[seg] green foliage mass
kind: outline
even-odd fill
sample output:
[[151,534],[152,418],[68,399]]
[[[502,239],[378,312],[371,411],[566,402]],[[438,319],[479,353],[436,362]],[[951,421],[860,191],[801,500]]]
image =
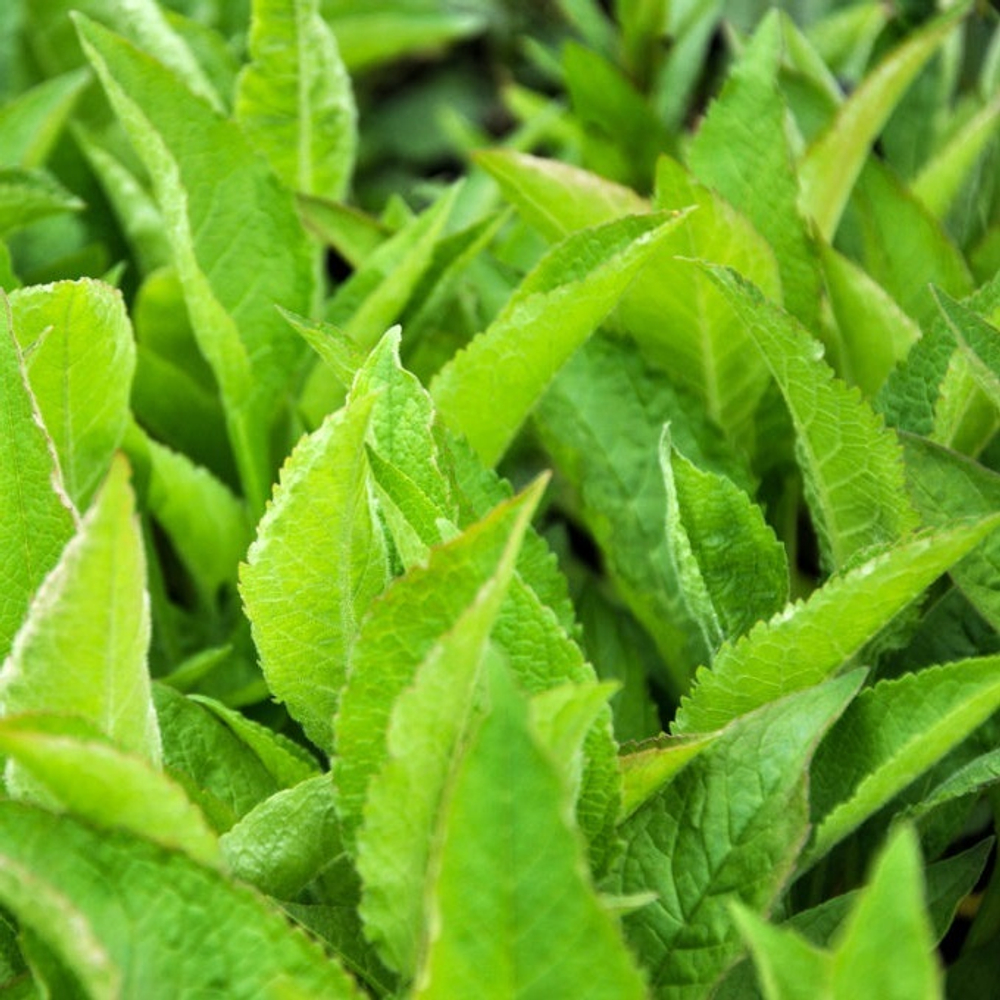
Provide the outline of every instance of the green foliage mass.
[[1000,958],[1000,661],[1000,29],[995,9],[969,3],[673,3],[655,0],[8,0],[0,4],[0,1000],[225,997],[486,1000],[972,1000],[996,994]]

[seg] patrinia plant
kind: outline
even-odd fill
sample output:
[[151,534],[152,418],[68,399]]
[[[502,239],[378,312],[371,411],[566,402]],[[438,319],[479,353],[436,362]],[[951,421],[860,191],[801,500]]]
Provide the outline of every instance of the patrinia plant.
[[1000,147],[1000,36],[993,14],[964,5],[807,3],[759,17],[753,5],[412,0],[6,1],[0,13],[0,990],[1,998],[663,998],[970,998],[991,995],[1000,974],[1000,877],[990,861],[1000,809]]

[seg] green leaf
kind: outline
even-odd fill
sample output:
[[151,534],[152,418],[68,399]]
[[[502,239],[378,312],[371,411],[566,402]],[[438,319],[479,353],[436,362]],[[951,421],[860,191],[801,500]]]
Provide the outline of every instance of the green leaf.
[[308,227],[318,235],[323,242],[332,248],[349,264],[355,269],[360,268],[366,258],[380,246],[391,234],[390,228],[377,219],[350,205],[324,198],[298,194],[296,200],[300,213]]
[[709,668],[699,668],[693,689],[680,708],[672,730],[677,733],[708,732],[717,729],[734,718],[793,691],[814,685],[844,668],[873,637],[943,572],[974,548],[1000,524],[1000,516],[994,516],[922,533],[861,565],[831,578],[804,602],[792,604],[768,622],[761,622],[736,643],[724,645]]
[[740,952],[739,938],[728,907],[734,898],[761,914],[769,909],[793,873],[796,858],[808,828],[807,767],[817,743],[856,692],[862,676],[857,672],[790,696],[734,722],[697,756],[655,797],[647,802],[623,824],[621,831],[626,843],[624,860],[610,889],[620,894],[655,891],[658,900],[624,918],[627,940],[643,959],[654,994],[684,1000],[705,997]]
[[659,214],[627,218],[572,235],[551,250],[519,286],[497,319],[439,372],[430,386],[440,417],[455,430],[465,435],[486,465],[493,465],[500,459],[542,393],[563,364],[610,311],[677,220]]
[[279,178],[295,192],[337,198],[344,196],[352,173],[355,154],[357,113],[349,80],[333,33],[319,14],[320,0],[254,0],[248,42],[250,61],[239,76],[235,104],[235,118],[257,150],[264,155]]
[[695,621],[699,622],[708,649],[715,650],[726,639],[733,640],[748,631],[753,624],[778,612],[789,600],[789,576],[786,552],[764,519],[763,511],[726,476],[699,469],[673,447],[668,424],[661,437],[659,455],[667,501],[667,537],[685,601]]
[[412,684],[395,699],[386,731],[386,761],[368,785],[363,823],[357,835],[357,864],[364,888],[360,913],[384,960],[406,979],[413,979],[422,947],[425,888],[440,827],[439,818],[455,768],[476,715],[476,698],[489,652],[489,637],[510,584],[523,535],[540,498],[544,480],[527,491],[517,508],[498,559],[490,559],[483,582],[465,608],[458,605],[456,623],[439,638],[416,667]]
[[0,108],[0,166],[32,168],[39,167],[46,161],[56,143],[81,92],[90,80],[89,73],[79,70],[50,78],[34,86]]
[[139,481],[144,483],[143,493],[146,509],[164,530],[197,588],[205,606],[212,606],[222,587],[235,584],[238,563],[246,552],[251,536],[251,529],[244,504],[219,480],[203,467],[195,464],[184,454],[170,449],[149,437],[136,424],[130,428],[125,446]]
[[676,737],[664,734],[631,747],[619,758],[623,780],[622,819],[627,820],[644,804],[652,799],[695,757],[712,744],[717,734],[692,737]]
[[30,170],[19,168],[0,168],[0,237],[44,218],[66,212],[83,210],[84,203],[44,171],[38,169]]
[[785,308],[812,329],[818,320],[821,280],[815,250],[797,206],[799,191],[785,125],[787,109],[777,85],[783,26],[773,10],[762,22],[730,73],[721,94],[711,105],[689,148],[688,163],[698,179],[716,190],[749,219],[772,246],[780,268]]
[[155,684],[153,690],[163,745],[163,762],[166,772],[184,787],[192,801],[198,805],[217,832],[225,832],[241,817],[279,790],[279,784],[257,754],[222,721],[203,705],[162,684]]
[[31,714],[0,719],[0,750],[23,768],[40,787],[42,805],[59,807],[102,828],[126,830],[167,847],[183,851],[202,864],[220,866],[223,859],[216,836],[199,810],[189,801],[182,788],[143,758],[122,752],[105,741],[96,729],[89,732],[71,717]]
[[[106,1000],[121,996],[142,996],[150,1000],[219,991],[232,998],[275,998],[289,996],[361,997],[341,967],[246,888],[235,886],[214,870],[200,866],[185,856],[123,833],[94,830],[74,820],[15,803],[0,803],[0,854],[3,860],[0,893],[4,904],[75,972],[91,997]],[[214,941],[211,951],[203,949],[206,940]]]
[[475,995],[500,1000],[551,997],[640,998],[646,995],[642,978],[611,916],[604,910],[586,877],[582,846],[568,819],[568,790],[530,728],[526,705],[501,665],[490,670],[489,712],[471,739],[452,781],[434,883],[430,891],[428,920],[433,930],[414,996],[423,998]]
[[19,289],[9,297],[15,333],[26,356],[29,380],[37,404],[56,449],[66,490],[78,509],[86,509],[110,465],[112,456],[121,443],[129,420],[129,398],[135,363],[135,347],[130,322],[121,293],[104,283],[87,278]]
[[820,242],[819,249],[825,284],[838,330],[840,351],[838,369],[845,381],[858,386],[866,397],[873,397],[883,384],[889,374],[921,336],[920,327],[907,315],[884,289],[859,266],[827,244]]
[[219,844],[230,871],[234,876],[279,899],[293,899],[305,886],[342,853],[331,780],[327,773],[306,779],[292,788],[283,789],[261,803],[243,817],[220,838]]
[[0,480],[5,484],[0,507],[0,660],[5,660],[37,588],[56,563],[75,526],[75,513],[60,480],[54,446],[43,425],[29,386],[20,349],[12,327],[12,320],[8,300],[0,295],[0,426]]
[[367,464],[363,445],[375,399],[369,395],[328,417],[314,433],[302,440],[285,463],[274,496],[260,524],[241,573],[240,588],[268,685],[319,748],[329,751],[332,745],[332,719],[362,615],[387,582],[388,572],[384,542],[369,493]]
[[971,368],[971,372],[976,384],[987,396],[995,408],[1000,409],[1000,331],[967,306],[957,301],[940,289],[934,289],[934,295],[948,328]]
[[160,759],[160,737],[152,701],[146,663],[150,625],[145,583],[145,560],[126,461],[118,457],[74,537],[67,544],[55,568],[43,582],[0,673],[0,714],[5,716],[30,711],[63,712],[83,717],[112,740],[117,747],[157,763]]
[[825,563],[832,569],[843,567],[872,550],[901,538],[916,522],[916,516],[905,496],[900,448],[894,437],[859,396],[834,379],[819,355],[821,348],[792,318],[764,298],[756,288],[730,270],[712,266],[709,271],[763,355],[785,399],[795,425],[797,458],[803,473],[806,493]]
[[1000,97],[983,106],[954,136],[946,142],[935,156],[926,162],[920,172],[911,184],[911,191],[937,218],[944,218],[960,191],[963,184],[996,134],[997,123],[1000,118]]
[[929,668],[891,680],[884,681],[859,695],[831,731],[828,743],[821,744],[813,764],[813,810],[819,821],[804,864],[809,864],[824,856],[828,851],[985,721],[1000,705],[1000,657],[993,656]]
[[[1000,476],[973,461],[926,440],[907,435],[902,437],[909,493],[926,523],[944,527],[961,517],[973,515],[986,516],[1000,508]],[[1000,537],[992,535],[952,569],[952,575],[961,590],[995,629],[1000,629]]]
[[546,450],[579,496],[579,514],[601,548],[607,570],[626,604],[654,639],[664,660],[661,678],[679,693],[686,689],[690,671],[708,655],[703,636],[684,605],[668,549],[665,529],[666,499],[663,477],[649,474],[651,457],[656,454],[664,423],[669,422],[679,449],[701,466],[723,472],[742,485],[749,485],[747,475],[727,453],[719,432],[710,425],[697,403],[674,388],[664,374],[649,366],[627,342],[598,334],[581,347],[553,382],[536,411],[535,424]]
[[869,149],[912,81],[956,26],[956,22],[965,14],[968,5],[962,4],[913,33],[866,76],[857,89],[842,105],[833,121],[808,148],[799,166],[801,189],[800,204],[805,214],[814,220],[825,240],[832,240],[851,191],[869,155]]
[[304,314],[311,310],[315,284],[313,247],[298,218],[291,193],[283,189],[234,124],[222,118],[195,97],[163,65],[95,23],[76,16],[81,42],[153,183],[199,348],[211,365],[225,403],[227,424],[248,501],[253,511],[262,511],[271,474],[271,461],[267,446],[271,425],[290,378],[302,359],[303,349],[273,306],[277,304]]

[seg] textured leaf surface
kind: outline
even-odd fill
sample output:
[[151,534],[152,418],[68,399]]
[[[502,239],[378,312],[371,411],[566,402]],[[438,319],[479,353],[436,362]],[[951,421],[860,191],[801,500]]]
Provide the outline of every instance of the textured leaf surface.
[[692,760],[712,743],[716,734],[691,738],[663,735],[629,748],[620,758],[623,780],[622,818],[626,819],[645,803],[650,800]]
[[499,460],[542,393],[565,362],[608,313],[678,219],[651,215],[627,218],[572,235],[551,250],[521,284],[495,321],[439,372],[430,388],[441,419],[467,438],[486,465],[493,465]]
[[791,696],[735,722],[697,756],[657,795],[631,816],[621,828],[626,843],[624,860],[611,888],[620,894],[655,891],[657,900],[623,919],[628,941],[644,960],[655,996],[674,1000],[704,997],[741,950],[739,938],[728,907],[734,897],[758,913],[766,913],[789,878],[808,829],[807,766],[817,743],[857,690],[861,677],[856,673]]
[[686,604],[703,631],[708,649],[716,650],[723,640],[739,638],[756,622],[770,617],[786,604],[790,588],[786,552],[764,519],[762,510],[727,477],[697,468],[673,447],[666,427],[660,446],[660,461],[667,499],[667,536]]
[[819,820],[807,857],[815,861],[961,741],[1000,706],[1000,657],[985,657],[929,668],[881,683],[859,695],[831,731],[829,743],[820,746],[813,764],[812,807]]
[[[448,998],[472,993],[497,1000],[579,996],[622,1000],[645,997],[644,983],[610,915],[603,909],[587,879],[582,845],[571,824],[569,792],[530,729],[526,705],[502,667],[491,670],[489,713],[473,737],[452,782],[435,882],[429,896],[431,937],[414,996]],[[544,930],[536,926],[544,914]]]
[[332,745],[331,725],[348,658],[361,618],[373,598],[383,590],[388,574],[384,543],[368,491],[367,466],[363,445],[374,399],[366,397],[330,416],[313,434],[303,439],[286,462],[273,499],[260,525],[241,575],[241,591],[268,684],[319,747],[328,751]]
[[0,804],[0,838],[3,860],[0,893],[6,907],[68,963],[94,997],[105,1000],[120,996],[142,996],[154,1000],[221,990],[231,998],[277,998],[287,996],[359,997],[356,987],[336,963],[249,890],[232,884],[214,871],[178,854],[123,833],[94,830],[68,818],[10,802]]
[[416,667],[412,684],[395,700],[386,732],[386,762],[368,786],[363,823],[357,835],[357,865],[364,884],[361,912],[369,933],[388,964],[409,980],[415,975],[423,935],[426,886],[448,788],[477,714],[476,698],[489,649],[489,638],[509,586],[524,532],[541,495],[538,483],[517,506],[498,558],[491,560],[485,579],[467,606],[458,606],[455,624],[438,639]]
[[57,561],[74,528],[74,513],[60,481],[54,447],[41,423],[36,403],[30,391],[21,353],[11,325],[11,316],[7,302],[0,298],[0,466],[0,476],[5,485],[0,502],[0,659],[6,657],[38,586]]
[[760,623],[738,642],[722,646],[711,667],[699,670],[691,693],[682,704],[673,727],[677,733],[708,732],[720,727],[735,717],[790,692],[815,684],[842,669],[862,647],[930,584],[999,526],[1000,516],[922,534],[829,581],[805,601],[791,605],[769,621]]
[[159,763],[160,743],[146,662],[150,630],[148,600],[145,589],[145,560],[126,461],[117,457],[89,512],[39,591],[0,674],[0,707],[3,715],[34,711],[62,712],[79,715],[94,725],[120,748]]
[[189,801],[182,788],[144,759],[117,750],[96,732],[75,732],[83,727],[68,717],[33,714],[6,718],[0,722],[0,749],[30,774],[40,791],[41,804],[65,810],[102,828],[123,829],[167,847],[181,850],[203,864],[219,866],[222,859],[217,838],[198,809]]
[[255,147],[264,155],[280,179],[295,192],[339,198],[345,193],[352,172],[356,142],[356,111],[350,84],[334,36],[320,14],[318,0],[254,0],[248,46],[251,61],[239,77],[235,106],[236,119]]
[[12,294],[10,301],[15,333],[23,351],[31,353],[27,365],[29,380],[43,420],[55,445],[66,490],[77,508],[85,509],[110,465],[112,455],[123,439],[129,416],[129,399],[136,356],[132,330],[121,293],[107,284],[89,279],[24,288]]
[[916,524],[917,518],[906,498],[900,449],[894,435],[884,427],[865,402],[835,379],[819,356],[820,347],[791,317],[763,298],[757,290],[734,273],[717,267],[709,270],[762,353],[784,397],[795,427],[797,457],[804,476],[806,493],[824,559],[830,568],[840,568],[865,552],[895,541]]
[[230,871],[234,876],[279,899],[292,899],[318,874],[342,853],[331,780],[327,773],[306,779],[292,788],[283,789],[262,802],[243,817],[220,838],[219,844]]
[[163,65],[101,27],[79,16],[77,22],[82,44],[153,183],[199,347],[211,365],[226,405],[230,435],[248,499],[254,509],[262,509],[272,467],[266,444],[272,420],[290,375],[302,359],[303,347],[274,308],[275,303],[303,314],[311,310],[314,282],[313,249],[297,215],[292,195],[281,187],[236,126],[197,99]]
[[84,207],[82,202],[47,173],[38,169],[29,171],[21,168],[0,168],[0,235],[4,235],[47,217],[70,211],[79,211]]

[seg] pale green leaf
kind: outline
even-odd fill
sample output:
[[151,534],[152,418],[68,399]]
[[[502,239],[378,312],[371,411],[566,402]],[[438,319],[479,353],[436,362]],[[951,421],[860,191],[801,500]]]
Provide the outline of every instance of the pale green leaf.
[[[904,435],[903,440],[908,489],[924,520],[931,524],[944,527],[961,517],[973,515],[988,516],[1000,508],[1000,476],[975,462],[923,439]],[[952,575],[961,590],[994,628],[1000,629],[1000,538],[994,533],[952,569]]]
[[812,804],[818,823],[805,863],[809,864],[824,856],[835,845],[972,732],[1000,706],[1000,657],[985,657],[929,668],[881,683],[859,695],[831,731],[829,741],[819,747],[812,768]]
[[764,519],[763,511],[728,477],[698,468],[673,447],[668,424],[661,437],[659,455],[666,495],[666,533],[686,605],[701,628],[708,648],[715,651],[724,639],[733,640],[748,631],[753,624],[779,611],[789,599],[789,576],[786,552]]
[[113,453],[121,444],[129,419],[129,399],[135,363],[135,349],[132,328],[121,293],[105,283],[86,278],[20,289],[9,297],[15,333],[26,356],[29,381],[44,422],[56,448],[66,492],[79,509],[86,508],[109,467]]
[[915,196],[938,218],[944,218],[966,179],[982,156],[990,141],[995,137],[1000,116],[1000,97],[983,106],[954,136],[952,136],[942,147],[933,158],[926,162],[910,187]]
[[800,204],[804,213],[815,221],[824,240],[832,240],[851,191],[868,157],[870,148],[908,87],[923,67],[953,30],[966,9],[964,3],[915,32],[885,57],[841,106],[832,122],[808,148],[799,166],[801,189]]
[[734,718],[789,693],[815,684],[843,669],[873,637],[928,586],[992,532],[1000,522],[1000,515],[969,523],[962,523],[923,533],[858,566],[832,578],[802,602],[792,604],[768,622],[761,622],[736,643],[724,645],[709,668],[699,669],[693,689],[679,709],[673,729],[677,733],[708,732],[721,727]]
[[366,258],[380,246],[391,234],[391,229],[380,221],[353,206],[325,198],[298,194],[296,201],[301,214],[308,227],[355,269],[360,268]]
[[47,79],[31,88],[0,108],[0,166],[40,167],[46,160],[55,145],[80,94],[90,79],[89,72],[78,70]]
[[901,454],[897,440],[859,395],[833,378],[830,368],[822,361],[820,345],[786,313],[765,299],[756,288],[730,270],[714,267],[709,270],[763,356],[787,403],[796,432],[796,453],[804,478],[805,490],[824,561],[831,570],[842,567],[869,551],[897,540],[916,525],[917,518],[905,495]]
[[[339,965],[247,888],[236,886],[212,869],[201,866],[185,856],[124,833],[95,830],[74,820],[16,803],[0,803],[0,895],[5,907],[72,968],[95,1000],[132,996],[155,1000],[220,992],[235,1000],[311,996],[357,999],[361,994]],[[198,953],[202,961],[177,960]]]
[[282,188],[236,126],[197,99],[163,65],[95,23],[76,16],[81,41],[125,130],[151,178],[199,347],[211,365],[225,404],[229,433],[251,510],[262,511],[271,477],[271,458],[267,445],[272,422],[305,349],[274,308],[275,304],[306,314],[313,305],[315,275],[313,246],[299,221],[291,193]]
[[816,252],[797,205],[799,193],[786,126],[787,110],[777,82],[782,43],[780,19],[774,10],[763,20],[730,72],[720,96],[711,105],[690,146],[687,162],[698,179],[718,192],[747,217],[772,246],[779,265],[785,307],[809,327],[814,326],[818,316],[821,282]]
[[512,578],[523,535],[540,498],[544,480],[527,491],[517,508],[498,559],[491,559],[481,586],[467,605],[458,607],[454,625],[433,644],[416,668],[412,684],[394,700],[386,734],[386,761],[368,785],[362,825],[357,834],[357,866],[364,885],[361,912],[369,937],[376,943],[384,960],[407,980],[414,976],[422,946],[426,887],[441,824],[440,817],[455,770],[478,713],[476,703],[484,666],[490,654],[489,639]]
[[243,817],[220,838],[219,844],[229,869],[234,876],[277,898],[292,899],[315,877],[342,853],[330,774],[322,774],[307,779],[266,799]]
[[586,875],[582,845],[571,824],[567,789],[531,730],[527,708],[502,665],[490,670],[489,713],[476,731],[454,775],[429,904],[430,938],[414,995],[421,998],[447,998],[470,995],[499,1000],[523,1000],[574,996],[620,1000],[645,997],[644,983],[612,917],[602,907]]
[[254,0],[248,43],[250,61],[238,78],[234,116],[256,149],[264,155],[279,178],[293,191],[339,199],[345,193],[353,170],[356,142],[356,109],[347,72],[341,60],[335,36],[320,15],[320,0]]
[[1000,410],[1000,331],[967,306],[957,301],[940,289],[934,289],[934,295],[949,330],[954,337],[971,369],[971,373],[977,386],[987,395],[994,408]]
[[71,717],[31,714],[0,719],[0,750],[20,765],[43,791],[41,804],[62,809],[103,828],[121,828],[167,847],[181,850],[203,864],[221,866],[222,859],[217,838],[198,809],[191,803],[181,787],[143,758],[124,753],[102,739],[97,731],[76,733],[79,727]]
[[615,305],[619,298],[678,220],[661,214],[627,218],[572,235],[552,249],[522,282],[496,320],[438,373],[430,387],[440,417],[453,429],[465,435],[486,465],[498,462],[542,393],[561,367]]
[[48,572],[54,567],[65,544],[74,532],[75,513],[61,483],[54,446],[43,425],[30,390],[19,345],[13,331],[9,303],[0,295],[0,467],[0,479],[5,484],[0,504],[0,657],[5,659],[37,589]]
[[83,202],[59,183],[49,174],[39,169],[28,170],[20,168],[0,168],[0,237],[44,218],[66,212],[83,210]]
[[692,737],[677,737],[662,735],[635,745],[628,746],[619,759],[623,777],[622,820],[626,820],[642,806],[656,795],[692,760],[714,741],[716,734]]
[[332,744],[332,718],[362,615],[387,582],[388,570],[383,538],[369,492],[367,466],[363,444],[375,399],[368,396],[329,416],[313,434],[301,440],[285,464],[273,498],[261,522],[241,574],[240,587],[268,686],[321,749],[329,751]]
[[145,558],[126,461],[118,456],[80,527],[41,586],[0,673],[0,714],[7,716],[23,712],[46,711],[79,715],[94,725],[119,748],[158,763],[160,759],[160,740],[147,669],[150,623],[145,581]]
[[921,336],[920,328],[865,270],[821,240],[819,250],[825,283],[839,335],[838,371],[849,384],[857,385],[867,398],[873,397],[880,388],[889,374]]
[[624,918],[627,939],[644,961],[654,995],[679,1000],[701,1000],[740,953],[740,939],[729,908],[735,898],[759,914],[767,913],[793,874],[797,856],[808,829],[807,768],[818,741],[856,693],[862,674],[855,673],[792,695],[734,722],[622,825],[626,855],[610,888],[616,892],[655,891],[658,900]]

